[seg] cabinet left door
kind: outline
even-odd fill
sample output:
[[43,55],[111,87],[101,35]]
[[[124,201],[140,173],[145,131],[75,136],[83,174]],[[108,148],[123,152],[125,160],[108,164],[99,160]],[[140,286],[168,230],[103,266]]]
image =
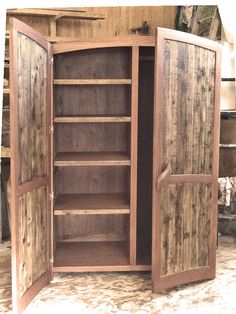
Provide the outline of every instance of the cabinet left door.
[[11,127],[10,131],[11,151],[11,194],[10,198],[11,214],[12,249],[12,290],[13,310],[17,313],[21,312],[41,289],[50,281],[51,277],[51,209],[50,195],[51,191],[50,159],[51,149],[51,141],[49,131],[51,111],[51,84],[52,80],[51,51],[50,44],[35,30],[18,20],[12,18],[10,33],[10,121]]

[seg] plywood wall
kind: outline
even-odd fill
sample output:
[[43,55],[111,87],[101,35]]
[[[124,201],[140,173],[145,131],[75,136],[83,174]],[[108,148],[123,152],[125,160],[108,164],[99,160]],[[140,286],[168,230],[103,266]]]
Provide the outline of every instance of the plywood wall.
[[[150,25],[150,35],[154,35],[157,27],[174,28],[174,24],[176,12],[176,6],[153,6],[151,7],[99,7],[81,8],[86,10],[86,13],[99,14],[104,14],[108,17],[104,20],[90,21],[68,18],[60,19],[57,23],[57,36],[79,37],[81,39],[99,39],[111,37],[118,35],[123,35],[132,34],[131,28],[135,28],[140,27],[144,21],[147,21],[148,25]],[[15,16],[19,19],[25,22],[46,36],[50,36],[50,19],[46,17]]]

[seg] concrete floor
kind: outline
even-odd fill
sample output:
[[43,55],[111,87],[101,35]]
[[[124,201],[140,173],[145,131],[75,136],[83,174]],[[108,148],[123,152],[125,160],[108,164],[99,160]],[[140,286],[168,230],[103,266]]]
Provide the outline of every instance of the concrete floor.
[[[24,314],[37,314],[41,313],[48,314],[60,313],[77,314],[106,314],[117,313],[122,314],[135,313],[140,314],[153,313],[170,314],[174,313],[185,314],[236,314],[236,238],[219,237],[219,247],[217,253],[217,275],[214,280],[190,285],[159,294],[153,294],[151,290],[151,278],[150,273],[112,273],[56,274],[52,283],[43,289],[30,305],[24,312]],[[11,313],[10,284],[10,275],[9,271],[10,255],[10,250],[5,243],[0,250],[0,313]]]

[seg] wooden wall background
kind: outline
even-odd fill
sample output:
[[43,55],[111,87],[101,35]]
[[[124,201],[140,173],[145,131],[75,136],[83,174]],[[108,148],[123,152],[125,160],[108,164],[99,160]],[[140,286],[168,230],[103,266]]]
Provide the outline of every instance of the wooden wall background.
[[[131,35],[132,33],[131,29],[134,28],[140,27],[145,20],[150,27],[150,31],[149,35],[154,35],[158,26],[168,28],[174,29],[176,10],[175,6],[141,6],[139,7],[85,7],[81,8],[89,14],[105,14],[107,19],[94,21],[75,19],[77,18],[61,18],[57,23],[57,36],[62,36],[77,37],[80,39],[99,39],[116,36],[117,35]],[[16,17],[39,31],[46,36],[50,36],[50,17],[22,16],[17,15]],[[7,29],[9,29],[9,16],[7,22]]]

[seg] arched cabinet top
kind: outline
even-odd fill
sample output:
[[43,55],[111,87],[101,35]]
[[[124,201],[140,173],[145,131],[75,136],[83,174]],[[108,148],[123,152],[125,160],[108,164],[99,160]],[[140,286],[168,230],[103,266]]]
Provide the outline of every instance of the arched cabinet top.
[[154,47],[155,45],[155,37],[153,36],[142,36],[135,35],[131,36],[121,36],[123,37],[118,36],[105,40],[98,40],[82,41],[78,41],[66,42],[56,43],[52,45],[53,54],[57,54],[81,50],[94,49],[100,48],[115,47],[120,47],[141,46]]

